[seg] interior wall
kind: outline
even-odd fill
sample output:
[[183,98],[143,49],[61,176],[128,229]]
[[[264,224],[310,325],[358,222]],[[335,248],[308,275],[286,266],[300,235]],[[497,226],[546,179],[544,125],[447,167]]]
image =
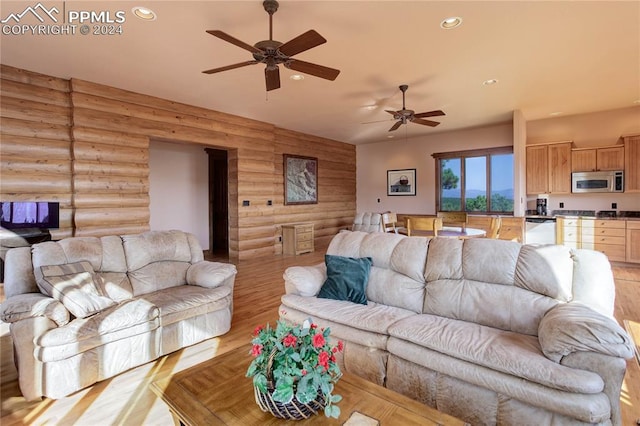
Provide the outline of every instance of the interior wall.
[[[436,189],[435,184],[435,160],[431,155],[436,153],[505,146],[512,146],[514,136],[512,122],[497,125],[440,133],[429,136],[404,140],[398,139],[376,143],[360,145],[356,146],[357,160],[357,211],[362,212],[369,211],[376,212],[393,211],[404,214],[435,214]],[[387,196],[387,170],[416,169],[416,196]]]
[[210,245],[209,230],[209,218],[208,157],[202,146],[155,141],[150,141],[149,155],[150,187],[149,191],[150,201],[150,230],[166,230],[177,229],[192,233],[196,236],[203,249],[208,249]]
[[[526,130],[527,144],[541,143],[559,141],[572,141],[576,148],[608,146],[622,143],[621,136],[632,134],[640,134],[640,105],[632,107],[563,117],[561,116],[539,120],[528,121]],[[569,210],[627,210],[640,211],[640,198],[637,193],[599,194],[555,194],[549,195],[549,209],[554,210],[562,209]],[[527,209],[535,209],[535,195],[527,195]],[[611,203],[617,203],[617,209],[613,208]],[[564,203],[564,207],[560,207],[560,203]]]
[[[0,64],[1,92],[2,152],[0,198],[6,200],[28,199],[62,201],[61,222],[66,226],[53,237],[118,235],[138,233],[150,229],[149,139],[228,150],[229,194],[229,256],[241,259],[282,253],[281,224],[305,220],[314,224],[316,239],[328,239],[351,224],[355,215],[355,179],[356,151],[353,145],[277,128],[271,124],[77,79],[66,80]],[[318,203],[311,205],[284,205],[283,186],[283,152],[318,158]],[[164,173],[174,173],[169,167]]]

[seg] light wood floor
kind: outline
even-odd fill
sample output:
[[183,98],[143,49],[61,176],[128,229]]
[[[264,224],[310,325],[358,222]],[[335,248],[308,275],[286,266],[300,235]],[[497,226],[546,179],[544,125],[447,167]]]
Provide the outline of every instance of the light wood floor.
[[[238,270],[234,295],[234,313],[231,331],[225,335],[184,349],[95,385],[61,400],[46,400],[35,402],[26,402],[19,392],[16,373],[12,357],[12,346],[7,324],[0,323],[0,400],[1,404],[0,421],[1,426],[29,424],[38,425],[172,425],[172,418],[167,408],[148,388],[149,383],[159,378],[163,378],[227,351],[245,345],[248,351],[252,332],[256,325],[275,321],[278,316],[279,297],[284,293],[282,274],[285,268],[292,265],[313,265],[323,261],[324,247],[317,247],[317,252],[298,256],[277,256],[261,259],[237,262]],[[623,320],[640,323],[640,268],[628,265],[614,265],[617,289],[616,306],[616,317],[622,325]],[[635,358],[628,362],[628,369],[621,397],[623,425],[632,426],[640,416],[640,368]]]

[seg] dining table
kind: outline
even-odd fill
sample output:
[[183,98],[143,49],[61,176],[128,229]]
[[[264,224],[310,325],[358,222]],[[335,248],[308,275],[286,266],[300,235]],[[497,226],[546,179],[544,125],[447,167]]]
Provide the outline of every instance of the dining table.
[[[486,237],[486,231],[482,229],[472,228],[466,227],[448,226],[444,226],[438,230],[437,236],[440,237],[456,238],[460,239],[479,238]],[[433,237],[435,233],[432,231],[412,230],[412,236],[422,236]]]

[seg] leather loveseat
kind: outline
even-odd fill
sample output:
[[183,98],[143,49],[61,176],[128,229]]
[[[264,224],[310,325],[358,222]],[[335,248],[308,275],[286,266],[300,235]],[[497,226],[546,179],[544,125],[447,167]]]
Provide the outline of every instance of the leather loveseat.
[[93,237],[77,237],[12,249],[7,252],[5,268],[5,299],[0,308],[0,319],[9,323],[21,392],[29,401],[42,397],[59,398],[189,345],[226,333],[231,328],[233,289],[236,272],[235,265],[203,261],[203,252],[195,236],[181,231],[151,231],[136,235]]
[[284,274],[286,293],[281,299],[280,318],[287,321],[300,322],[311,316],[321,327],[331,327],[332,338],[344,340],[345,348],[341,362],[344,369],[413,398],[472,424],[527,424],[546,425],[620,424],[620,392],[628,358],[634,353],[630,338],[613,317],[615,289],[610,265],[603,253],[587,250],[576,250],[557,245],[536,246],[501,240],[410,237],[392,234],[343,231],[334,237],[327,250],[328,255],[360,259],[370,257],[372,261],[366,285],[366,304],[316,297],[327,278],[327,264],[289,267]]

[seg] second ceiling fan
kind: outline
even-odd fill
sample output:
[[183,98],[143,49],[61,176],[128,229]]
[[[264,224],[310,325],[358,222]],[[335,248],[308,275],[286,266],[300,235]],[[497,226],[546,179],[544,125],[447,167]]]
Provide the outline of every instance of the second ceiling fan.
[[393,111],[395,110],[384,110],[389,114],[393,115],[394,119],[398,120],[388,131],[395,131],[402,125],[411,122],[432,127],[439,125],[441,123],[430,120],[423,120],[427,117],[445,116],[444,112],[440,110],[436,110],[422,113],[416,113],[412,110],[406,109],[405,102],[405,93],[408,89],[408,85],[400,85],[399,88],[402,92],[403,100],[403,105],[401,110]]
[[259,41],[253,46],[239,40],[219,30],[208,30],[207,33],[246,50],[252,53],[254,59],[247,61],[204,71],[202,73],[211,74],[259,63],[265,64],[265,76],[266,90],[268,91],[280,88],[280,77],[278,64],[282,64],[287,68],[303,73],[329,80],[335,80],[340,72],[339,70],[296,59],[292,56],[327,42],[316,30],[310,30],[285,43],[273,40],[272,29],[273,14],[278,10],[278,0],[265,0],[262,5],[269,16],[269,40]]

